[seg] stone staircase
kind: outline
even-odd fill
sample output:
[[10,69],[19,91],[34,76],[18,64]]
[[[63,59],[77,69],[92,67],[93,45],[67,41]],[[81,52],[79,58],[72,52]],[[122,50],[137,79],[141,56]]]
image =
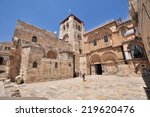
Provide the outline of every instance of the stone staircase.
[[7,98],[8,100],[8,98],[17,97],[21,97],[19,89],[17,85],[18,84],[16,84],[12,82],[8,79],[2,78],[0,78],[0,99],[3,98],[3,99]]

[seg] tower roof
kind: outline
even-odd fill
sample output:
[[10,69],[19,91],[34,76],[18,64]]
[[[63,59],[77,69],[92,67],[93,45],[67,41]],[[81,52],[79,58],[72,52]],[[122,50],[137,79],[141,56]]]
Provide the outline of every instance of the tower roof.
[[69,18],[69,17],[73,16],[75,20],[79,22],[79,23],[83,23],[84,25],[84,22],[79,19],[79,18],[72,14],[69,15],[69,16],[60,23],[61,24],[68,20]]

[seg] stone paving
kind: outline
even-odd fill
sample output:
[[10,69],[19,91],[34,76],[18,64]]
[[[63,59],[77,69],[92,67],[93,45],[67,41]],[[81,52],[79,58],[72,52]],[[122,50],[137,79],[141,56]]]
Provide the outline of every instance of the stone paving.
[[48,99],[55,100],[62,100],[60,99],[69,100],[116,100],[120,99],[125,100],[146,100],[147,96],[144,89],[146,86],[142,78],[140,77],[129,77],[109,76],[102,76],[94,75],[92,76],[86,76],[86,81],[84,82],[83,83],[82,78],[73,78],[71,79],[54,81],[37,83],[28,84],[16,85],[18,88],[20,92],[21,97],[44,97]]

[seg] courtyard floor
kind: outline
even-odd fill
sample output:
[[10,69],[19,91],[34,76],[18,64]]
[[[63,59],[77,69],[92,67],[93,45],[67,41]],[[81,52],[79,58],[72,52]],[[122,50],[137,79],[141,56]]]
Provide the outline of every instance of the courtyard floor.
[[37,83],[28,84],[16,85],[20,92],[21,97],[43,97],[48,99],[61,100],[59,99],[68,100],[94,100],[116,100],[120,99],[125,100],[145,100],[147,99],[147,95],[144,88],[146,87],[146,86],[142,77],[128,77],[110,76],[104,76],[95,75],[91,76],[86,76],[86,80],[84,83],[81,77],[63,80],[53,81]]

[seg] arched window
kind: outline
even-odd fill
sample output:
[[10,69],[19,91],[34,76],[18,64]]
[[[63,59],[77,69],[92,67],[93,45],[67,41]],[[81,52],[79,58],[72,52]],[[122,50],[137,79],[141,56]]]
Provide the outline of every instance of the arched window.
[[33,68],[37,68],[38,65],[37,62],[34,62],[33,64]]
[[66,24],[68,30],[69,27],[69,23]]
[[32,42],[36,42],[35,43],[37,42],[37,37],[35,36],[32,37]]
[[134,58],[145,58],[146,56],[145,55],[144,48],[142,46],[138,45],[132,45],[130,49],[130,51],[133,59]]
[[107,35],[104,36],[104,41],[105,43],[109,42],[109,36]]
[[5,47],[5,50],[8,50],[8,47]]
[[95,38],[92,42],[95,47],[97,44],[97,42]]
[[59,67],[58,66],[58,63],[56,61],[55,63],[55,68]]
[[52,51],[49,51],[47,54],[47,58],[54,59],[58,58],[57,57],[56,53]]
[[69,35],[67,34],[65,34],[63,38],[65,40],[69,38]]
[[123,36],[125,36],[127,31],[126,27],[122,27],[121,30],[122,37]]
[[78,24],[78,30],[81,31],[81,28]]
[[63,29],[65,32],[65,26],[64,24]]

